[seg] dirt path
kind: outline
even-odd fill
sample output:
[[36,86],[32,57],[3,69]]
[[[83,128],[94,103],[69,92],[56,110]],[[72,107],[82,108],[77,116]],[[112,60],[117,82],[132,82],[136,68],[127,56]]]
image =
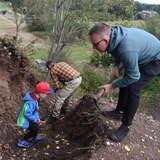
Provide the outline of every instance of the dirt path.
[[[47,41],[44,40],[38,37],[37,37],[31,33],[26,31],[24,28],[21,28],[20,32],[20,36],[22,39],[22,43],[25,47],[26,46],[31,42],[35,42],[33,43],[38,47],[46,46],[47,45]],[[4,16],[0,15],[0,20],[3,24],[4,22],[4,26],[0,27],[0,36],[9,35],[15,35],[16,33],[16,27],[13,21]]]

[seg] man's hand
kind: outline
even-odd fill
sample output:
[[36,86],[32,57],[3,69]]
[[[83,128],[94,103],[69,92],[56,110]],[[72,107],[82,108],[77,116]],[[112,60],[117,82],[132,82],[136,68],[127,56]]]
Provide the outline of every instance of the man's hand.
[[110,92],[113,88],[111,83],[109,84],[107,84],[99,87],[99,89],[104,89],[104,93],[106,94]]

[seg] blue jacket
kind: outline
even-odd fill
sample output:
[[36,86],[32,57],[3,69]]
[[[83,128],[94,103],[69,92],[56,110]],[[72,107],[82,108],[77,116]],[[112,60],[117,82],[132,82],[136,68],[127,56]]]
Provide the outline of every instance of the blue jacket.
[[134,28],[128,28],[120,26],[113,26],[112,29],[111,36],[109,44],[107,51],[115,58],[116,64],[123,63],[123,64],[125,70],[125,74],[124,78],[113,82],[113,88],[119,87],[119,88],[128,86],[129,85],[139,80],[140,79],[140,75],[139,66],[147,64],[152,61],[156,60],[160,60],[160,42],[156,37],[151,34],[140,29]]
[[26,94],[23,98],[23,105],[20,110],[18,114],[17,123],[18,126],[23,129],[27,129],[29,126],[29,122],[31,121],[35,122],[38,121],[39,117],[38,110],[38,101],[37,101],[31,98],[33,97],[30,96],[30,92],[26,92]]

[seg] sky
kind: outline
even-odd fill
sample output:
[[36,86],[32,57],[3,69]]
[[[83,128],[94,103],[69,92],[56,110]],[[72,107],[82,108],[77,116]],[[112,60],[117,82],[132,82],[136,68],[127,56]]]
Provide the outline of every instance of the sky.
[[136,0],[134,1],[138,1],[142,3],[153,4],[160,4],[160,0]]

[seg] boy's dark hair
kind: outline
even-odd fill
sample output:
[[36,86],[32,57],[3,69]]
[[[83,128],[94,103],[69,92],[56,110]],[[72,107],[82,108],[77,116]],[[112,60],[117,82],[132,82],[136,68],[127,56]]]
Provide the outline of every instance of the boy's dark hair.
[[109,31],[111,28],[111,26],[104,23],[98,23],[96,24],[91,28],[89,32],[89,36],[90,36],[96,33],[100,33],[104,31]]
[[50,64],[54,63],[52,60],[48,60],[46,63],[46,67],[49,68]]

